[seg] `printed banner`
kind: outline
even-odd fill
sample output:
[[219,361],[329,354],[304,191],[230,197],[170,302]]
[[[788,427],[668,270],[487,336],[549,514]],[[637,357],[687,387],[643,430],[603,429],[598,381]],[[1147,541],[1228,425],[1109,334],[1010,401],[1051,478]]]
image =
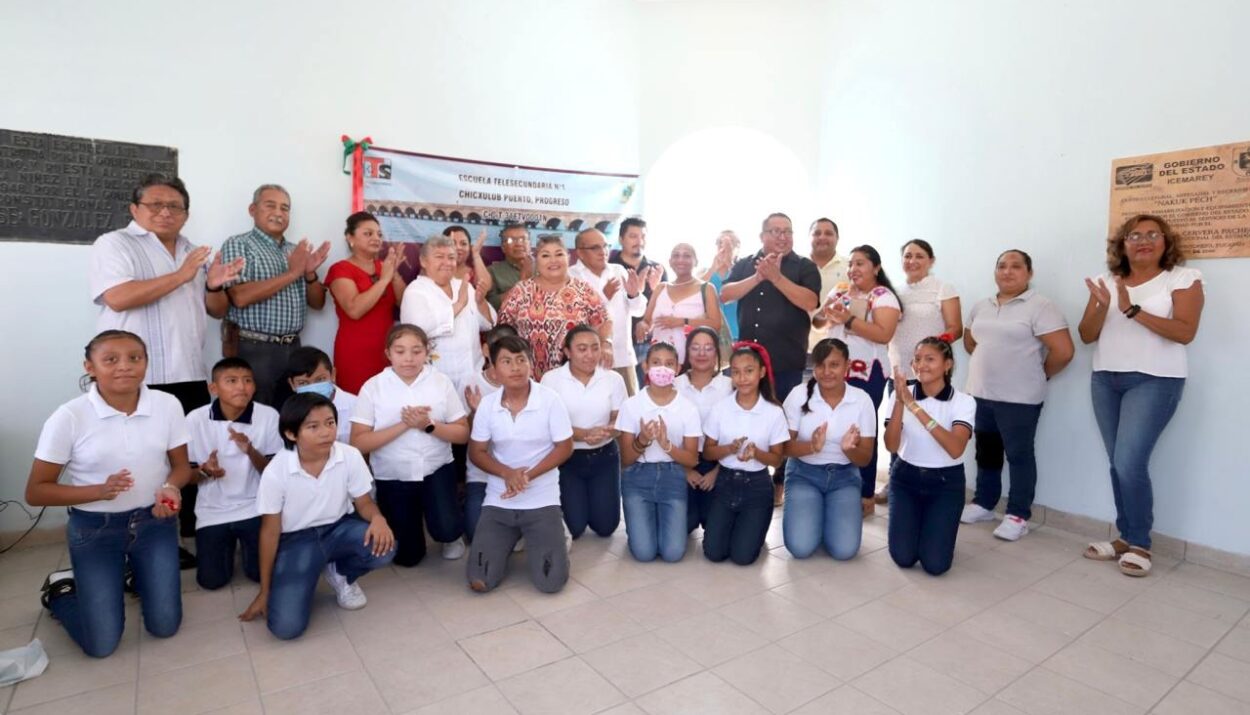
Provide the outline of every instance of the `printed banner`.
[[635,213],[638,175],[610,174],[539,168],[450,158],[369,146],[363,157],[365,209],[376,214],[389,241],[421,242],[453,225],[463,225],[475,240],[482,229],[488,233],[487,245],[499,246],[499,232],[507,223],[525,223],[535,240],[542,235],[559,235],[570,248],[578,231],[592,227],[599,228],[612,240],[620,220]]
[[1183,250],[1190,258],[1250,257],[1250,142],[1117,159],[1112,162],[1109,232],[1114,233],[1126,219],[1136,214],[1147,213],[1162,216],[1179,232]]

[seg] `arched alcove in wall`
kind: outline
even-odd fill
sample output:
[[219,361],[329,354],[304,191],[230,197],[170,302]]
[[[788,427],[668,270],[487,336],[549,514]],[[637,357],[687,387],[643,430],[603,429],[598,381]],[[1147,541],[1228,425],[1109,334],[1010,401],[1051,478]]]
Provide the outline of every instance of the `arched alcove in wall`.
[[648,227],[648,256],[665,263],[673,245],[684,242],[695,246],[701,266],[711,261],[715,237],[724,229],[733,229],[742,240],[741,256],[759,250],[759,225],[765,216],[777,210],[789,214],[796,223],[795,250],[806,254],[808,247],[803,222],[810,212],[811,191],[808,172],[792,150],[776,138],[761,131],[740,127],[720,127],[698,130],[679,139],[663,151],[644,177],[644,206]]

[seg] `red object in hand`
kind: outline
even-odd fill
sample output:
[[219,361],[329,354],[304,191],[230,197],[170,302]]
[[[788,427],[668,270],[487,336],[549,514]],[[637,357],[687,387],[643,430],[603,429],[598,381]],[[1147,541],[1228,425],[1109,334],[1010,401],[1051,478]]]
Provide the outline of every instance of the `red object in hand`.
[[177,502],[171,498],[165,497],[161,497],[160,504],[173,511],[176,511],[180,508]]

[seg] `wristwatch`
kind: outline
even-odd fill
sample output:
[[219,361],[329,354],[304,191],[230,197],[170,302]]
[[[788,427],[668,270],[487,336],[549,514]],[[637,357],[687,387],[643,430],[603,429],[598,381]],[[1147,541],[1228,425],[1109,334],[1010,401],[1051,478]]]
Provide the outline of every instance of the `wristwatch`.
[[432,421],[422,430],[427,434],[432,434],[435,430],[435,425]]

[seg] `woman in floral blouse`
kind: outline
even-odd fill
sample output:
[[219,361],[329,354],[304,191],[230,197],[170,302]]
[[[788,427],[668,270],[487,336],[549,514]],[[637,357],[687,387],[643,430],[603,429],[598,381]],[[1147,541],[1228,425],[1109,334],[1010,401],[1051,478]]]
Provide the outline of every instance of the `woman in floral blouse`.
[[610,369],[612,358],[612,325],[605,306],[597,291],[587,283],[568,275],[569,260],[568,253],[559,236],[543,236],[538,239],[534,277],[520,281],[507,295],[501,307],[498,323],[512,325],[522,337],[530,342],[534,354],[533,367],[535,380],[540,380],[545,372],[558,366],[562,359],[562,347],[565,335],[573,326],[583,323],[593,326],[602,338],[604,366]]

